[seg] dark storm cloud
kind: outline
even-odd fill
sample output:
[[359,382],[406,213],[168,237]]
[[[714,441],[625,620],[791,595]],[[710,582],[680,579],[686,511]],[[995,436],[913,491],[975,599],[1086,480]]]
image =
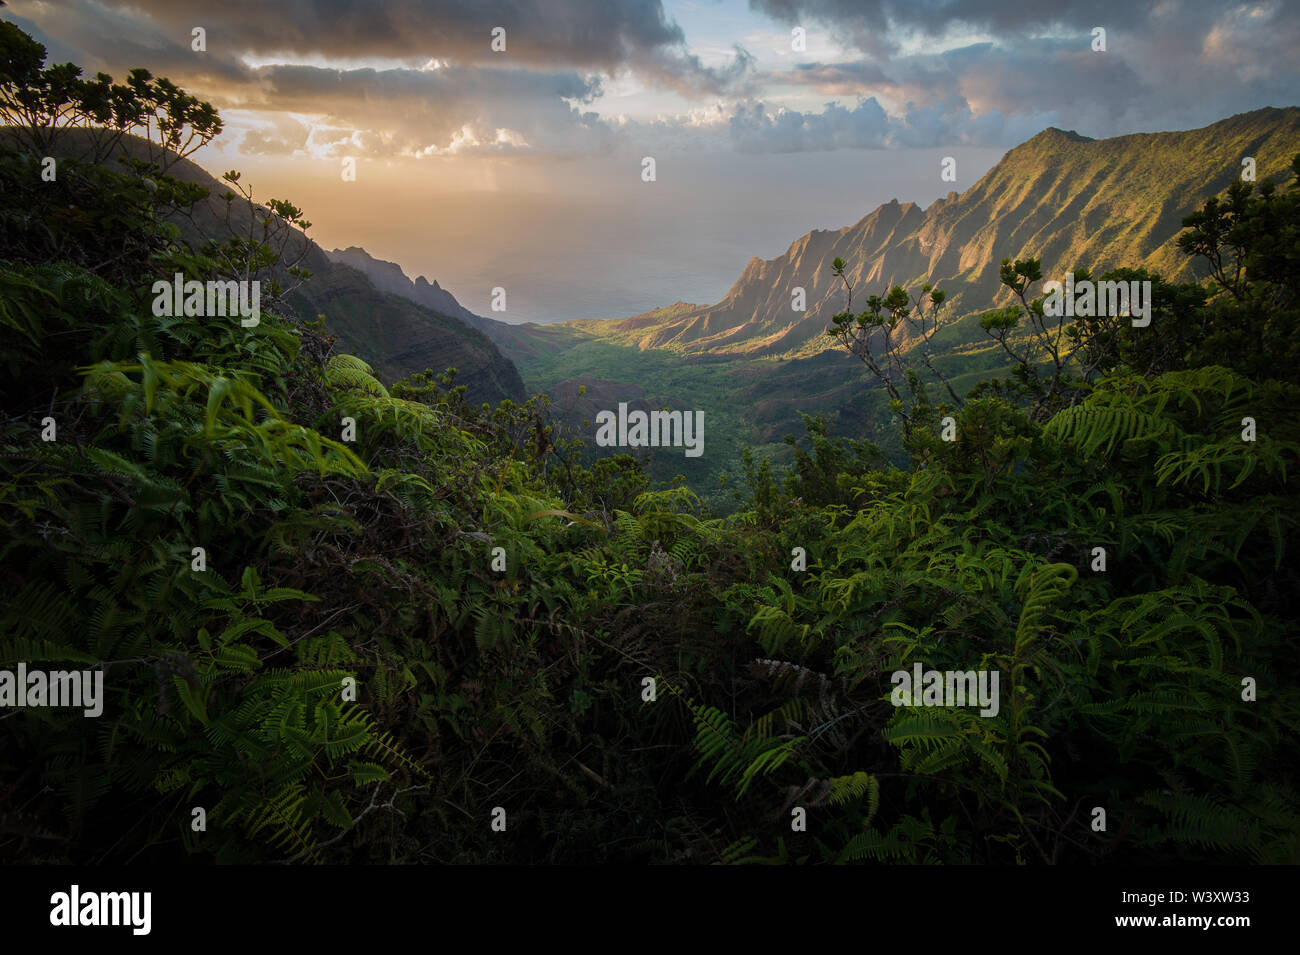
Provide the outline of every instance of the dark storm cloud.
[[[234,48],[261,53],[318,53],[329,56],[433,57],[461,62],[481,61],[508,56],[519,62],[594,68],[611,68],[637,52],[685,43],[681,28],[665,19],[659,0],[568,0],[562,3],[536,2],[486,3],[481,0],[289,0],[224,0],[217,8],[208,0],[134,0],[134,5],[156,21],[186,35],[192,26],[208,24],[210,39]],[[490,48],[492,30],[498,26],[507,30],[507,54],[493,53]]]
[[[342,69],[290,64],[247,65],[240,55],[263,48],[260,43],[228,45],[241,34],[226,17],[180,15],[186,2],[110,7],[88,0],[68,0],[62,3],[18,4],[40,19],[12,18],[44,43],[49,38],[51,61],[73,60],[91,72],[103,70],[121,78],[129,67],[143,65],[207,99],[224,111],[246,110],[264,114],[261,127],[246,132],[242,141],[249,153],[288,154],[312,145],[352,153],[384,154],[443,151],[453,147],[459,152],[580,154],[608,150],[612,133],[594,114],[578,109],[600,92],[600,75],[559,68],[524,68],[518,60],[501,57],[478,66],[446,61],[437,70],[401,65],[388,69]],[[307,18],[299,26],[295,51],[307,51],[301,38],[322,27],[324,20]],[[206,31],[206,51],[192,50],[190,30],[199,25]],[[311,126],[283,113],[324,117]],[[235,3],[231,7],[241,17],[254,5]],[[379,54],[378,44],[350,52]],[[332,39],[324,46],[332,52],[341,49]],[[440,58],[420,55],[421,65]],[[161,7],[176,8],[163,17]]]
[[[130,45],[132,23],[140,30],[146,22],[159,42],[188,52],[192,28],[205,28],[208,52],[216,59],[232,63],[242,55],[335,58],[387,58],[416,66],[430,59],[505,68],[614,72],[630,68],[647,81],[691,95],[723,92],[730,83],[742,77],[749,63],[741,54],[729,68],[708,68],[686,50],[686,39],[680,26],[666,18],[660,0],[520,0],[507,4],[468,0],[227,0],[135,0],[115,14],[93,0],[52,0],[22,4],[64,21],[59,30],[77,33],[82,50],[116,57],[120,40]],[[505,29],[505,52],[492,50],[493,30]],[[80,29],[74,21],[96,22],[97,29]]]
[[213,80],[217,86],[245,82],[250,78],[247,70],[234,54],[217,52],[198,54],[192,51],[190,30],[174,34],[160,30],[154,22],[130,7],[112,6],[90,0],[48,0],[41,2],[10,1],[14,13],[7,17],[47,47],[47,63],[74,62],[88,72],[105,71],[121,79],[129,68],[145,66],[156,75]]

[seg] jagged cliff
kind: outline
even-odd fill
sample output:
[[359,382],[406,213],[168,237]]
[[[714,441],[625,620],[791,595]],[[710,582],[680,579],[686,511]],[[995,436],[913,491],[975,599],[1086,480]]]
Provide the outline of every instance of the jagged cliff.
[[[844,287],[829,268],[834,257],[844,258],[858,308],[870,293],[932,281],[949,292],[949,316],[990,308],[1001,293],[998,276],[1001,258],[1039,257],[1048,276],[1084,266],[1097,273],[1117,266],[1149,267],[1169,278],[1191,278],[1190,261],[1179,254],[1174,241],[1184,217],[1239,176],[1243,157],[1255,157],[1258,177],[1286,181],[1290,159],[1300,148],[1300,108],[1263,109],[1235,116],[1202,129],[1095,139],[1051,127],[1010,151],[970,189],[950,193],[926,208],[893,200],[840,231],[814,231],[796,240],[783,255],[771,260],[752,258],[727,295],[715,305],[668,307],[623,320],[573,323],[584,332],[637,347],[744,356],[810,353],[825,347],[821,338],[831,316],[845,307]],[[796,286],[806,289],[806,312],[793,311],[791,296]]]

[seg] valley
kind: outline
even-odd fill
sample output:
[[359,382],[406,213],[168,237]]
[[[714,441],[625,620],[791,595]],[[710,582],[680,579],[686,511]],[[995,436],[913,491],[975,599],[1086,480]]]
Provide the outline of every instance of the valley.
[[[922,208],[895,201],[872,211],[851,228],[808,233],[775,260],[752,259],[728,293],[713,306],[679,302],[630,318],[497,326],[486,331],[519,370],[528,393],[549,393],[555,419],[594,448],[594,404],[576,395],[579,384],[615,400],[640,393],[641,382],[656,382],[650,404],[704,409],[710,422],[708,451],[697,462],[642,451],[651,477],[663,482],[683,473],[696,493],[725,509],[741,469],[739,450],[744,445],[780,464],[790,457],[785,435],[803,436],[801,413],[825,414],[833,434],[869,438],[901,463],[900,434],[880,387],[859,363],[824,337],[832,315],[845,307],[844,287],[831,273],[830,260],[843,256],[856,307],[897,283],[912,292],[931,281],[948,294],[932,344],[936,365],[960,392],[989,374],[1001,374],[1009,367],[1006,355],[979,326],[979,315],[1012,300],[997,276],[1001,258],[1041,257],[1044,276],[1060,276],[1085,267],[1096,277],[1118,267],[1146,268],[1173,282],[1204,278],[1175,246],[1182,218],[1240,174],[1242,155],[1256,158],[1259,176],[1287,184],[1290,150],[1300,138],[1300,109],[1267,109],[1234,116],[1203,129],[1097,140],[1051,128],[1015,148],[973,186]],[[806,312],[791,311],[792,289],[806,290]]]

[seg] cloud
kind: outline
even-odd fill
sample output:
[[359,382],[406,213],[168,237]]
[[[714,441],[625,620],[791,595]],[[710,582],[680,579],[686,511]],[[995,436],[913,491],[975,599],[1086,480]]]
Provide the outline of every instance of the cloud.
[[[743,76],[750,60],[741,50],[731,66],[711,69],[688,51],[682,27],[666,17],[660,0],[516,0],[508,5],[472,0],[277,0],[224,0],[217,6],[209,0],[136,0],[116,13],[95,0],[48,0],[22,4],[38,22],[59,20],[60,32],[71,31],[82,50],[116,58],[122,42],[137,47],[140,34],[152,34],[154,43],[188,52],[192,28],[204,27],[209,59],[229,66],[248,55],[298,62],[308,58],[393,61],[388,65],[416,67],[432,59],[493,68],[592,71],[612,75],[623,70],[634,70],[644,81],[689,95],[715,94]],[[505,51],[493,50],[494,30],[504,29]]]
[[[1300,18],[1280,0],[1223,5],[1202,0],[1165,0],[1144,6],[1121,2],[1046,2],[1024,6],[987,0],[938,0],[929,3],[882,0],[751,0],[751,5],[785,22],[834,26],[839,39],[858,51],[840,63],[802,63],[767,75],[766,97],[775,98],[780,90],[812,90],[829,97],[877,98],[911,132],[896,131],[893,142],[978,141],[987,145],[1012,145],[1043,116],[1056,115],[1067,126],[1100,137],[1139,131],[1191,128],[1265,105],[1294,105],[1300,82],[1294,51],[1300,47]],[[1093,26],[1106,29],[1106,51],[1092,50]]]
[[[566,155],[599,152],[609,148],[612,131],[596,115],[578,108],[599,93],[600,79],[564,72],[556,73],[464,67],[423,70],[403,69],[332,70],[316,67],[275,65],[254,69],[256,94],[247,100],[246,109],[319,115],[326,126],[356,130],[358,135],[334,151],[359,151],[374,155],[418,155],[494,153]],[[254,148],[301,147],[300,135],[292,137],[252,134]]]
[[[659,0],[569,0],[563,3],[519,2],[503,5],[471,0],[387,0],[381,4],[351,0],[284,0],[273,4],[258,0],[225,0],[215,9],[209,0],[134,0],[133,5],[155,22],[185,36],[193,26],[206,24],[212,44],[242,51],[426,59],[430,57],[468,63],[508,60],[516,65],[571,66],[585,68],[612,68],[637,52],[684,44],[681,28],[666,19]],[[492,31],[499,27],[506,30],[506,53],[491,50]]]
[[878,63],[866,60],[828,64],[820,63],[798,63],[790,70],[772,73],[771,83],[814,87],[821,93],[839,95],[851,95],[872,88],[897,88],[896,84]]
[[[90,71],[103,70],[120,77],[130,66],[145,65],[228,112],[244,114],[242,147],[255,155],[355,152],[377,155],[574,155],[607,152],[615,138],[614,127],[586,107],[602,92],[602,76],[633,75],[644,85],[670,89],[688,98],[747,91],[753,83],[753,58],[738,44],[729,62],[707,65],[686,47],[681,27],[666,18],[658,0],[581,0],[561,3],[521,0],[505,9],[476,0],[371,4],[339,0],[286,0],[276,3],[229,0],[214,8],[207,0],[136,0],[130,6],[112,7],[93,0],[18,1],[34,31],[58,36],[57,46]],[[492,52],[492,30],[499,25],[506,30],[506,52]],[[191,49],[191,30],[203,27],[206,50]]]
[[[229,5],[237,20],[185,14],[186,0],[168,4],[143,3],[116,9],[86,0],[28,6],[44,14],[36,25],[57,34],[61,47],[90,51],[70,58],[92,71],[104,69],[121,79],[126,69],[140,64],[214,103],[224,114],[241,117],[242,149],[256,155],[334,154],[395,155],[549,154],[557,156],[598,153],[609,149],[613,134],[609,126],[586,107],[601,92],[600,74],[563,69],[527,68],[501,56],[480,66],[438,60],[438,68],[425,68],[437,57],[424,56],[419,65],[342,69],[296,64],[249,65],[240,58],[259,45],[231,47],[225,40],[238,35],[234,25],[255,8],[269,11],[272,24],[297,13],[298,32],[285,35],[296,42],[325,29],[325,8],[349,5],[287,3],[284,10],[237,2]],[[401,25],[400,9],[430,6],[399,3],[378,18],[394,29]],[[190,25],[206,28],[206,51],[193,51],[190,45]],[[50,15],[53,7],[77,7],[78,17],[65,20]],[[371,45],[353,49],[374,52],[383,29],[370,29]],[[346,47],[321,33],[323,49],[336,52]],[[407,40],[407,50],[419,45]],[[259,21],[258,30],[271,29]]]
[[[900,41],[911,34],[933,38],[973,31],[982,31],[1007,39],[1035,36],[1045,31],[1067,30],[1086,34],[1093,26],[1122,29],[1146,18],[1142,8],[1129,0],[1037,0],[1033,3],[1007,2],[1003,0],[750,0],[750,7],[788,25],[820,24],[835,28],[842,38],[861,51],[883,57],[900,48]],[[1217,12],[1222,6],[1209,0],[1173,0],[1175,5],[1189,7],[1188,16],[1205,16]]]
[[[118,75],[138,64],[169,78],[243,121],[244,149],[258,155],[326,154],[574,156],[604,153],[619,146],[771,152],[956,145],[1010,146],[1053,124],[1095,136],[1192,127],[1263,105],[1292,105],[1300,85],[1293,50],[1300,47],[1300,18],[1280,0],[1222,5],[1205,0],[1164,0],[1141,6],[1126,0],[1045,0],[1028,6],[999,0],[750,0],[751,7],[783,25],[801,25],[835,43],[816,46],[824,58],[764,70],[743,45],[710,35],[703,60],[658,0],[519,0],[507,5],[475,0],[279,0],[136,0],[121,6],[90,0],[11,0],[5,12],[51,46],[51,54]],[[658,120],[642,107],[636,122],[615,114],[629,102],[655,102],[646,90],[672,91]],[[766,57],[752,22],[737,22],[737,34]],[[1107,28],[1107,52],[1092,52],[1090,30]],[[207,31],[205,52],[191,50],[190,31],[200,25]],[[491,51],[492,29],[506,28],[506,53]]]
[[1008,115],[998,110],[975,112],[962,97],[952,99],[922,107],[911,105],[894,124],[890,139],[890,145],[908,148],[932,148],[956,146],[1013,146],[1030,138],[1047,127],[1069,122],[1058,112],[1050,111]]
[[960,96],[923,107],[911,103],[898,115],[889,115],[875,98],[861,99],[852,109],[833,101],[817,113],[778,108],[770,110],[762,103],[752,103],[736,108],[728,121],[732,145],[741,152],[758,153],[818,151],[846,148],[869,149],[918,148],[965,146],[1011,146],[1024,141],[1045,128],[1065,121],[1060,114],[1050,111],[1008,116],[999,111],[977,112]]
[[155,75],[165,75],[216,84],[240,83],[247,77],[245,69],[235,56],[221,53],[199,54],[192,51],[190,31],[171,33],[160,30],[156,23],[133,6],[118,7],[87,0],[45,0],[38,2],[11,0],[16,16],[8,17],[47,47],[48,63],[72,61],[89,73],[105,71],[121,79],[128,68],[145,66]]
[[241,144],[243,153],[253,155],[289,155],[307,151],[314,127],[291,116],[276,116],[271,121],[249,130],[244,136]]
[[874,98],[861,101],[852,110],[832,102],[820,113],[807,113],[781,108],[769,113],[761,102],[738,107],[730,119],[729,126],[732,142],[738,150],[745,152],[790,152],[847,148],[881,148],[886,145],[891,129],[891,121],[879,103]]

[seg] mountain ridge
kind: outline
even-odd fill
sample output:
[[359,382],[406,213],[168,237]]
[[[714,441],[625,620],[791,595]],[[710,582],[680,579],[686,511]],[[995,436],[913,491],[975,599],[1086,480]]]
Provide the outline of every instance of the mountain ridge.
[[[281,261],[308,268],[312,276],[284,295],[283,301],[299,320],[312,321],[323,314],[327,331],[337,337],[346,350],[362,356],[385,383],[431,368],[436,374],[454,366],[460,373],[456,383],[466,386],[467,401],[495,403],[504,398],[521,401],[527,396],[518,369],[482,331],[459,317],[378,288],[364,272],[343,262],[335,262],[313,239],[296,228],[287,233]],[[240,199],[227,204],[220,197],[231,189],[190,159],[170,154],[166,171],[169,176],[206,187],[210,195],[185,213],[173,213],[169,218],[180,230],[182,238],[196,249],[207,240],[220,241],[233,232],[251,234],[252,210]],[[92,153],[94,129],[60,129],[51,149],[58,155],[85,159]],[[157,149],[136,136],[123,136],[113,153],[136,158],[156,158]]]
[[345,264],[365,274],[378,290],[406,297],[433,310],[456,318],[482,331],[481,325],[492,320],[479,316],[461,305],[452,293],[440,285],[436,278],[431,282],[423,275],[411,278],[398,263],[376,257],[360,246],[352,245],[342,249],[326,250],[325,254],[332,262]]
[[[627,318],[565,322],[582,333],[641,348],[666,348],[690,355],[707,353],[742,357],[805,356],[829,347],[821,337],[833,314],[845,308],[845,290],[828,266],[833,257],[843,257],[859,308],[866,294],[931,281],[949,293],[948,319],[998,305],[1005,296],[998,275],[1001,258],[1040,257],[1046,276],[1085,266],[1098,273],[1121,265],[1150,268],[1171,281],[1198,278],[1173,243],[1184,217],[1239,176],[1242,156],[1256,157],[1258,178],[1286,182],[1290,157],[1300,149],[1300,107],[1270,107],[1232,116],[1196,130],[1129,134],[1099,140],[1051,126],[1008,151],[992,169],[962,192],[951,191],[925,208],[893,198],[841,230],[814,230],[795,239],[783,254],[772,259],[752,258],[720,301],[684,310],[676,306]],[[805,288],[807,311],[794,312],[790,296],[795,288]]]

